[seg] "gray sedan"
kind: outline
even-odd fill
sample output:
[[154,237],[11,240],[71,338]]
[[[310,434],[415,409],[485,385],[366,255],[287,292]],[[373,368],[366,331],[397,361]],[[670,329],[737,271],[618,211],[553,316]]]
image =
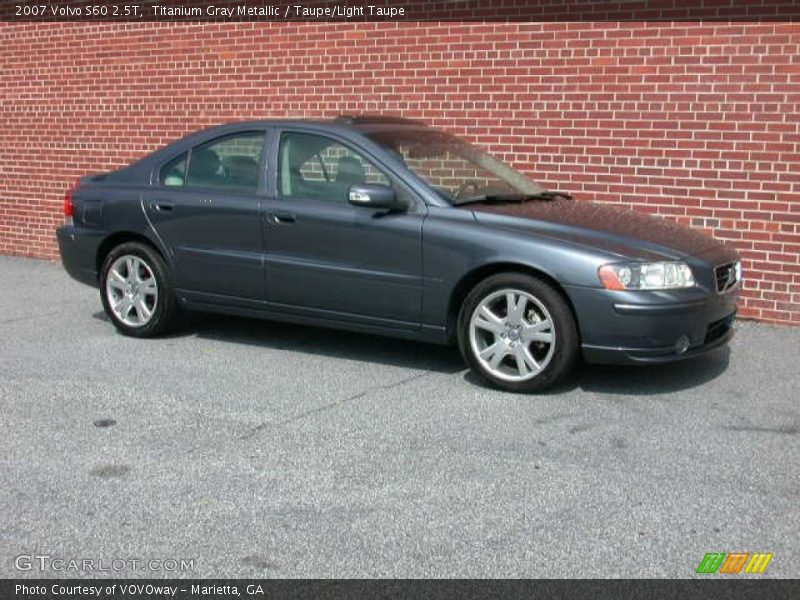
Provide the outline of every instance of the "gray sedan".
[[691,357],[726,343],[731,338],[742,269],[736,253],[721,243],[672,222],[600,204],[574,201],[567,193],[549,191],[469,143],[415,121],[389,117],[341,117],[331,121],[265,121],[234,123],[196,132],[118,171],[80,178],[65,195],[66,224],[57,231],[63,265],[75,279],[100,288],[102,303],[116,329],[129,336],[146,337],[166,332],[180,309],[218,312],[388,335],[444,344],[457,343],[467,364],[485,380],[503,389],[525,392],[543,390],[568,373],[581,358],[592,363],[654,363]]

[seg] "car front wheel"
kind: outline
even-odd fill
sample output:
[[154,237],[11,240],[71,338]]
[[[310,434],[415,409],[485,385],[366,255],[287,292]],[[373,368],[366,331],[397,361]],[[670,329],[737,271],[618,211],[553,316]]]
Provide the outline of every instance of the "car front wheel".
[[171,323],[176,307],[172,292],[167,267],[160,255],[147,245],[136,242],[128,242],[115,247],[106,257],[101,272],[101,298],[106,313],[119,331],[127,335],[138,337],[146,337],[162,333],[168,328]]
[[549,284],[535,277],[516,273],[502,273],[483,280],[468,295],[462,307],[458,323],[459,348],[466,362],[481,377],[497,387],[513,392],[528,392],[541,391],[555,383],[573,368],[579,354],[579,336],[571,310],[562,295]]

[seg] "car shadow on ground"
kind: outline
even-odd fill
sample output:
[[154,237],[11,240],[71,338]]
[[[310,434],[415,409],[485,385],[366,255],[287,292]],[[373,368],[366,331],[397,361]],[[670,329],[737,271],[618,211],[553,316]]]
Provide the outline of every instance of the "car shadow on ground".
[[[678,392],[700,386],[717,378],[726,371],[729,363],[729,348],[723,347],[704,355],[682,361],[658,365],[588,365],[581,362],[571,374],[551,388],[541,393],[548,396],[561,394],[578,389],[588,392],[603,394],[640,396]],[[476,385],[489,386],[473,373],[468,371],[464,376],[465,380]]]
[[[180,326],[166,337],[179,338],[189,336],[235,344],[247,344],[271,349],[292,351],[414,369],[420,369],[452,374],[464,372],[464,379],[474,385],[490,388],[483,380],[467,370],[456,348],[365,334],[216,314],[194,313],[185,316]],[[669,393],[694,388],[719,377],[728,368],[730,351],[726,346],[701,356],[678,362],[659,365],[625,366],[580,364],[572,374],[545,393],[554,396],[577,389],[589,392],[616,395],[648,395]],[[108,322],[104,312],[97,312],[94,317]]]
[[700,386],[715,379],[724,373],[729,365],[730,349],[726,346],[700,356],[672,363],[657,365],[616,366],[610,365],[585,365],[578,375],[578,386],[585,391],[618,395],[649,395],[676,392]]
[[[455,348],[386,337],[331,329],[240,317],[198,312],[184,315],[180,323],[173,332],[160,338],[179,338],[193,336],[198,338],[236,344],[245,344],[278,350],[291,351],[414,369],[420,369],[448,373],[457,373],[465,368],[458,352]],[[97,312],[94,317],[101,320],[109,321],[104,312]]]

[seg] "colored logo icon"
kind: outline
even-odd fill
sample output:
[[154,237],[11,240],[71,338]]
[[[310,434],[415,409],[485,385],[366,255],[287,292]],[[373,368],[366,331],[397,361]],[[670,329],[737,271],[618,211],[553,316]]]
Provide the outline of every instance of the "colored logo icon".
[[773,553],[740,553],[707,553],[701,561],[697,568],[696,572],[700,574],[711,574],[715,573],[730,574],[737,574],[741,573],[750,574],[762,574],[766,569],[773,556]]

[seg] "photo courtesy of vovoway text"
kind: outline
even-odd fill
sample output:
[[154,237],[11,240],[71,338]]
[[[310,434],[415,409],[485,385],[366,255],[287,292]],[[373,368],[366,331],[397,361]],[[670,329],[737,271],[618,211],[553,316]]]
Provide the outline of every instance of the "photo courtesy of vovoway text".
[[[45,596],[49,594],[55,597],[62,597],[66,596],[70,598],[112,596],[117,594],[137,596],[144,595],[148,597],[154,596],[173,597],[178,593],[196,595],[203,597],[210,595],[227,595],[237,597],[241,595],[241,591],[238,586],[230,585],[206,585],[194,584],[182,586],[143,584],[120,584],[98,585],[63,584],[37,585],[15,584],[15,596],[19,597],[30,596]],[[249,583],[244,591],[250,596],[266,594],[261,585]]]

